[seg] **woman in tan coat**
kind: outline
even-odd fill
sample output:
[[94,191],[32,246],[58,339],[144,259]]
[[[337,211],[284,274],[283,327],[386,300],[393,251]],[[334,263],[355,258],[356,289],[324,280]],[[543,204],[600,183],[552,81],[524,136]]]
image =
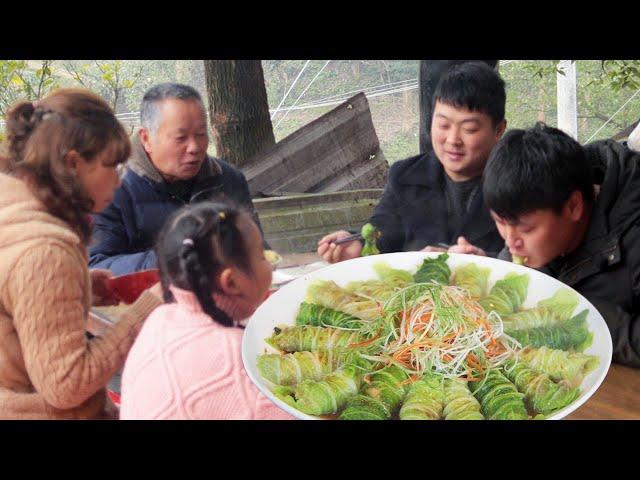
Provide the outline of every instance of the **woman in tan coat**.
[[0,161],[0,307],[0,418],[27,419],[70,418],[105,418],[105,384],[120,368],[146,316],[162,302],[157,286],[146,292],[122,315],[121,320],[101,336],[88,340],[85,334],[89,307],[111,301],[104,286],[105,272],[88,271],[86,246],[91,232],[89,213],[100,211],[109,204],[119,183],[118,166],[126,160],[130,152],[129,139],[108,105],[99,97],[89,91],[73,89],[60,89],[37,103],[20,102],[11,109],[6,118],[6,146]]

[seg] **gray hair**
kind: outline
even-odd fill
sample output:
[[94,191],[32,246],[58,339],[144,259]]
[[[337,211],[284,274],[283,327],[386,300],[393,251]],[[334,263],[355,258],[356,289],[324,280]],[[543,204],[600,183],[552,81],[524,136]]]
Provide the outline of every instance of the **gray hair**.
[[140,112],[140,120],[142,127],[146,129],[154,137],[160,124],[160,103],[168,99],[194,100],[199,102],[202,106],[204,113],[204,105],[201,96],[197,90],[190,86],[176,83],[163,83],[151,87],[144,95],[141,103]]

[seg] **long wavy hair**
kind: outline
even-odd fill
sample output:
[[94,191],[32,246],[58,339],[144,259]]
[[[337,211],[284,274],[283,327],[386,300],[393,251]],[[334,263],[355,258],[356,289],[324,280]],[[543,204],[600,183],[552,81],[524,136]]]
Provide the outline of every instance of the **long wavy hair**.
[[109,105],[97,95],[87,90],[79,89],[59,89],[43,99],[35,102],[20,101],[10,109],[6,117],[6,136],[4,152],[0,157],[0,170],[25,180],[34,194],[52,214],[68,223],[86,244],[90,239],[91,229],[88,215],[94,208],[93,202],[68,166],[67,159],[68,152],[75,151],[89,163],[109,148],[109,166],[125,162],[131,153],[130,141],[123,127],[118,121]]

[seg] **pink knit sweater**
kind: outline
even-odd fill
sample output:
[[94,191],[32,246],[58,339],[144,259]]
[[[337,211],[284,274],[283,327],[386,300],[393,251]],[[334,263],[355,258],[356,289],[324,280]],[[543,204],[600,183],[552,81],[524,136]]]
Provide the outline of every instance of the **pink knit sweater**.
[[[127,358],[122,378],[120,419],[293,419],[290,415],[281,410],[262,394],[252,383],[244,371],[241,358],[242,329],[225,327],[215,322],[203,312],[193,293],[171,287],[177,303],[162,305],[152,312],[144,324]],[[237,319],[247,314],[242,307],[216,295],[216,304],[232,318]]]

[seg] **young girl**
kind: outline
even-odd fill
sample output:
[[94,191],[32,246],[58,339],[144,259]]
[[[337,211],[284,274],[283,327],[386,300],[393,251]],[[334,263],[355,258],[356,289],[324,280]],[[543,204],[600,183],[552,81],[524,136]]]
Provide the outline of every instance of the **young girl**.
[[292,418],[273,404],[253,385],[243,369],[241,357],[241,343],[243,332],[237,322],[250,316],[265,298],[272,279],[272,267],[265,258],[259,229],[248,214],[224,204],[205,202],[183,208],[169,219],[159,234],[156,250],[166,301],[173,301],[157,308],[146,321],[127,359],[122,378],[120,419],[288,419]]

